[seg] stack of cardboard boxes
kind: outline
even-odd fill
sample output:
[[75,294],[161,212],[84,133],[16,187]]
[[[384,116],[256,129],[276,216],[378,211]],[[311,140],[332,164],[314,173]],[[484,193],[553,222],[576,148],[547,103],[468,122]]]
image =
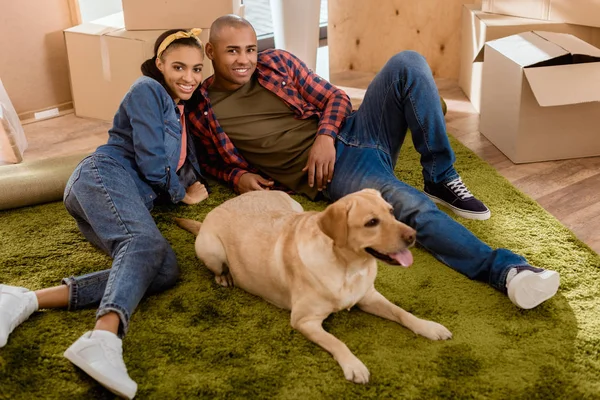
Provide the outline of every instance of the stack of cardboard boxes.
[[600,3],[588,0],[483,0],[481,6],[465,5],[462,18],[462,48],[459,84],[480,114],[480,131],[513,162],[520,163],[600,155],[600,130],[597,123],[600,112],[600,49]]
[[[111,121],[122,99],[132,84],[141,74],[140,67],[143,62],[153,56],[154,42],[160,34],[169,29],[203,28],[200,39],[205,43],[208,39],[210,26],[215,19],[226,14],[244,15],[242,0],[122,0],[124,11],[116,14],[64,30],[69,63],[71,87],[75,112],[77,116]],[[213,74],[211,61],[205,58],[203,73],[203,79]]]

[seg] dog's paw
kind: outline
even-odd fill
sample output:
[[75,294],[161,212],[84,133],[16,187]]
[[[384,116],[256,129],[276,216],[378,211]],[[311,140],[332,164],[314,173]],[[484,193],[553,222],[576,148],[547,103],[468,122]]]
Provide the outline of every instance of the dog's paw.
[[346,379],[355,383],[366,384],[369,380],[370,374],[366,366],[357,358],[353,355],[353,359],[343,363],[339,362],[342,368]]
[[415,331],[418,334],[427,338],[431,340],[446,340],[452,338],[452,334],[447,328],[440,324],[432,321],[421,320],[419,325]]

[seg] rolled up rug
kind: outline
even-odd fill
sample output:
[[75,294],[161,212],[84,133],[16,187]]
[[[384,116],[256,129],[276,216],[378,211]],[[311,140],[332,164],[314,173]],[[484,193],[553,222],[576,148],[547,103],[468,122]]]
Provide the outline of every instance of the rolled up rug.
[[15,208],[62,200],[63,192],[70,175],[78,164],[88,153],[51,158],[11,165],[0,166],[0,210]]

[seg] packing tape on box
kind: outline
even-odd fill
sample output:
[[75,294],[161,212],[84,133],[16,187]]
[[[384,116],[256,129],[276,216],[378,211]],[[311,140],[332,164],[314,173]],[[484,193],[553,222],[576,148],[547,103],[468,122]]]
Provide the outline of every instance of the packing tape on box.
[[62,200],[64,189],[69,178],[77,165],[88,153],[52,158],[12,165],[0,166],[0,210],[4,210]]

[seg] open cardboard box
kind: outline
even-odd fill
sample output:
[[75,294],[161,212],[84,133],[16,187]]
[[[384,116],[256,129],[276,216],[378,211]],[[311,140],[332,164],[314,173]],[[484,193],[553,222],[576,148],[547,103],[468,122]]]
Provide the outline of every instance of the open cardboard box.
[[482,11],[475,5],[467,4],[463,6],[462,18],[461,61],[459,79],[459,85],[464,92],[471,101],[476,111],[480,112],[483,57],[483,50],[485,42],[524,32],[536,30],[566,33],[572,34],[595,46],[600,48],[600,28],[590,27],[557,22],[486,13]]
[[482,10],[486,12],[516,16],[528,18],[532,18],[576,24],[589,26],[600,27],[600,2],[596,0],[482,0]]
[[[136,79],[142,75],[140,67],[143,62],[153,56],[154,43],[163,30],[137,31],[124,30],[123,13],[118,13],[101,19],[73,27],[64,31],[69,65],[74,108],[76,116],[112,121],[122,99]],[[212,62],[205,56],[203,72],[204,79],[213,74]],[[209,34],[209,29],[204,29],[199,38],[206,44]]]
[[507,37],[486,43],[484,57],[480,131],[500,150],[515,163],[542,161],[600,155],[600,131],[598,121],[600,113],[600,49],[568,34],[533,31]]

